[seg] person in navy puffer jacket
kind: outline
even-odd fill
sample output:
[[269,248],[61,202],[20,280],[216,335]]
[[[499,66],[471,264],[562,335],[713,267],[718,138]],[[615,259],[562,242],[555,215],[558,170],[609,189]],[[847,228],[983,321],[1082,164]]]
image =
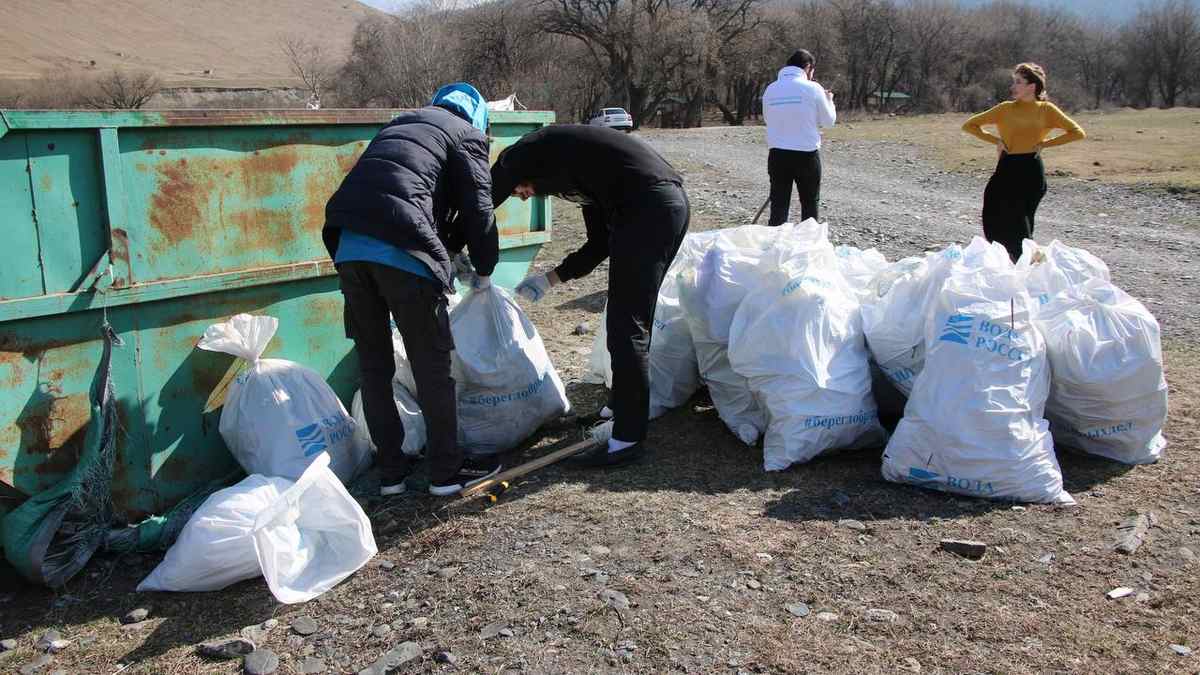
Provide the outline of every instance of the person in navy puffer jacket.
[[440,88],[427,107],[401,113],[376,135],[328,202],[322,237],[337,270],[344,299],[347,336],[354,340],[360,363],[363,406],[370,434],[378,450],[382,495],[403,493],[412,462],[402,451],[404,429],[393,399],[392,384],[395,368],[389,318],[393,319],[403,339],[417,386],[416,396],[426,422],[431,494],[450,495],[501,470],[495,458],[465,458],[457,444],[456,384],[451,376],[451,354],[454,344],[449,325],[446,293],[453,290],[454,272],[452,257],[466,245],[475,271],[471,283],[475,288],[486,288],[498,260],[498,237],[493,213],[487,136],[487,101],[468,83],[453,83]]

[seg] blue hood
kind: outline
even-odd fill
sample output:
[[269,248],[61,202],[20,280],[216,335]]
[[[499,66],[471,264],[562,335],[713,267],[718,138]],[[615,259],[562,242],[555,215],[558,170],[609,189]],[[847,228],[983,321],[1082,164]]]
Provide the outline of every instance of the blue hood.
[[449,110],[470,123],[486,135],[488,124],[488,110],[486,101],[480,93],[471,85],[465,82],[458,82],[442,86],[435,94],[432,99],[431,104]]

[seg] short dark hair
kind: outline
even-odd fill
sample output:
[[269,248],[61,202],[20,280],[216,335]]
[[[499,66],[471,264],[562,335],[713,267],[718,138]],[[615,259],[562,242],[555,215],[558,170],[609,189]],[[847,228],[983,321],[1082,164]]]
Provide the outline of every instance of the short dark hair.
[[791,57],[787,60],[787,65],[797,67],[804,69],[815,65],[815,58],[811,53],[804,49],[800,49],[793,53]]

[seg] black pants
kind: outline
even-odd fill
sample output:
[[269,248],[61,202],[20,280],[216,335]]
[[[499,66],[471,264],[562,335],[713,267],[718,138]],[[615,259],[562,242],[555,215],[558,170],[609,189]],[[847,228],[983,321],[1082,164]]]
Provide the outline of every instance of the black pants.
[[394,355],[389,318],[394,318],[412,366],[418,391],[414,393],[420,406],[427,429],[426,453],[430,463],[430,481],[443,482],[455,476],[462,467],[463,455],[457,444],[457,420],[455,382],[451,375],[451,355],[454,345],[450,330],[446,296],[438,283],[392,267],[368,262],[348,262],[338,265],[340,284],[345,300],[346,335],[354,340],[360,364],[362,400],[369,431],[379,453],[377,460],[384,481],[398,480],[408,474],[410,461],[403,453],[404,429],[393,397]]
[[998,161],[995,171],[986,185],[983,202],[982,219],[984,235],[987,240],[1001,243],[1008,251],[1011,259],[1015,262],[1021,256],[1023,239],[1032,238],[1035,224],[1035,213],[1047,189],[1043,162],[1036,153],[1023,154],[1006,154]]
[[614,414],[614,439],[638,443],[646,437],[649,414],[649,374],[648,353],[659,288],[667,269],[677,253],[690,222],[690,206],[684,189],[673,183],[659,183],[634,202],[618,209],[610,215],[610,257],[607,320],[607,343],[613,374],[611,404]]
[[768,171],[770,179],[770,218],[767,225],[776,226],[788,221],[793,182],[796,186],[801,206],[801,220],[819,217],[818,207],[822,169],[819,151],[796,151],[771,148],[768,157]]

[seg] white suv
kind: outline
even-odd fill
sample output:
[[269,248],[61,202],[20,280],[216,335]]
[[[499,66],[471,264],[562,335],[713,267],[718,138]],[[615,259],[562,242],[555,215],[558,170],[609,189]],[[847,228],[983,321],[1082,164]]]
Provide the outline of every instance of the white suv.
[[626,110],[622,108],[604,108],[589,120],[589,125],[604,126],[628,132],[632,130],[632,118]]

